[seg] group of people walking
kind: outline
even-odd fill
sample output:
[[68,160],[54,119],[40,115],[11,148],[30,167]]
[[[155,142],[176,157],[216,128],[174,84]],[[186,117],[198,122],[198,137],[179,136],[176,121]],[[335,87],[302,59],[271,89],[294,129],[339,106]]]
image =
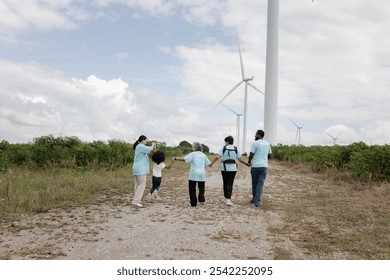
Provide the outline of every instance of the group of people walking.
[[[234,181],[237,170],[237,161],[251,168],[252,192],[252,196],[251,203],[258,207],[262,205],[261,198],[263,191],[264,184],[267,174],[269,156],[272,153],[271,146],[267,141],[263,139],[265,134],[263,130],[256,130],[255,141],[252,143],[247,163],[243,160],[242,155],[233,144],[234,140],[232,136],[227,136],[224,140],[224,144],[212,162],[208,158],[202,151],[202,146],[198,142],[192,143],[192,152],[183,157],[173,157],[171,162],[168,167],[165,163],[165,155],[163,152],[156,150],[156,144],[152,142],[151,146],[146,146],[148,140],[146,136],[141,135],[138,140],[134,143],[133,148],[135,152],[133,167],[133,174],[135,178],[134,195],[132,204],[138,207],[143,207],[142,200],[146,186],[146,175],[149,174],[149,154],[152,153],[153,170],[152,181],[152,186],[148,194],[149,199],[157,199],[162,180],[162,169],[171,167],[174,161],[182,161],[190,164],[188,183],[190,203],[192,207],[197,206],[197,203],[203,204],[206,202],[205,198],[206,166],[212,167],[216,161],[221,160],[221,170],[223,185],[223,190],[226,204],[232,207],[233,203],[231,200]],[[198,196],[196,189],[198,185]]]

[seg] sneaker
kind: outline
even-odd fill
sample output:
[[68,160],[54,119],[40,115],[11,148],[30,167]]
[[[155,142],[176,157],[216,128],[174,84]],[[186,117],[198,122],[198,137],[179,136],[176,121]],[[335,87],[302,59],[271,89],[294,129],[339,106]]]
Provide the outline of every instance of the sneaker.
[[201,205],[205,205],[205,202],[200,202]]
[[144,206],[140,203],[132,202],[132,204],[140,208]]
[[156,199],[160,198],[158,196],[158,192],[156,189],[151,195],[152,199],[158,200]]
[[151,201],[153,197],[151,193],[149,192],[147,196],[147,200],[150,201]]
[[226,200],[226,205],[231,206],[233,206],[233,202],[229,199]]

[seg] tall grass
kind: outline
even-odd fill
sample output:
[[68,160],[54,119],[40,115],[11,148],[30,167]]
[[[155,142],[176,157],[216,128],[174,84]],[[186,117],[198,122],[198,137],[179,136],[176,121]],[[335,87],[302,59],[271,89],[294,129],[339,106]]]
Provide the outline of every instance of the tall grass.
[[5,173],[0,174],[0,212],[2,219],[11,213],[36,212],[43,212],[53,208],[58,208],[85,203],[93,200],[98,197],[101,193],[108,189],[120,192],[130,192],[133,187],[133,178],[130,166],[109,171],[105,169],[99,169],[82,171],[75,169],[56,168],[48,169],[37,169],[31,170],[23,168],[14,168],[10,169]]
[[[275,233],[284,236],[291,236],[297,245],[305,250],[310,258],[319,259],[333,259],[338,258],[371,260],[372,259],[390,259],[390,237],[389,233],[390,223],[389,213],[390,209],[390,182],[358,182],[352,178],[340,181],[337,174],[333,174],[333,177],[328,174],[310,172],[310,168],[299,166],[294,167],[290,164],[282,175],[271,169],[270,176],[279,177],[287,176],[286,170],[293,170],[293,174],[298,175],[299,180],[286,183],[288,189],[293,183],[296,195],[277,205],[277,209],[283,212],[285,221],[282,227],[275,229]],[[307,183],[305,178],[317,178],[311,183]]]

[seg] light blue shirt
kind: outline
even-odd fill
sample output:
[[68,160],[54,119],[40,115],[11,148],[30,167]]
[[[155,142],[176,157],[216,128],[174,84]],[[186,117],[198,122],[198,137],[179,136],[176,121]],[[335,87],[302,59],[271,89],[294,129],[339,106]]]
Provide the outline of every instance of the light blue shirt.
[[133,166],[133,175],[137,176],[149,174],[149,160],[148,155],[151,151],[151,147],[148,147],[143,144],[138,144],[135,150],[135,154]]
[[[235,160],[241,157],[242,156],[240,152],[238,150],[234,151],[234,146],[232,145],[227,145],[226,148],[225,152],[223,154],[223,148],[221,148],[218,154],[221,156],[222,163],[221,164],[221,171],[228,171],[229,172],[237,171],[237,164],[233,163],[223,163],[224,160]],[[226,166],[226,170],[225,170],[225,166]]]
[[196,181],[204,182],[206,179],[205,167],[209,165],[211,163],[206,155],[200,151],[194,151],[184,157],[185,162],[191,164],[189,175],[189,180]]
[[271,147],[269,143],[265,140],[263,139],[259,139],[252,143],[251,147],[250,152],[254,154],[251,163],[253,168],[254,167],[268,167],[268,155],[272,153]]

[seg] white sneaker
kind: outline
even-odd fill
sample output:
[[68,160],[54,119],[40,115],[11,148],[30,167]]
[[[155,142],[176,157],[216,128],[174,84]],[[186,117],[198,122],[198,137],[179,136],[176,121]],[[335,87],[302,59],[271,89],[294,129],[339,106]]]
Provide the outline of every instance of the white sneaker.
[[144,206],[140,203],[132,202],[132,204],[140,208]]
[[229,199],[226,200],[226,205],[233,206],[233,202]]
[[156,189],[152,194],[152,199],[156,199],[156,201],[159,197],[158,196],[158,192]]

